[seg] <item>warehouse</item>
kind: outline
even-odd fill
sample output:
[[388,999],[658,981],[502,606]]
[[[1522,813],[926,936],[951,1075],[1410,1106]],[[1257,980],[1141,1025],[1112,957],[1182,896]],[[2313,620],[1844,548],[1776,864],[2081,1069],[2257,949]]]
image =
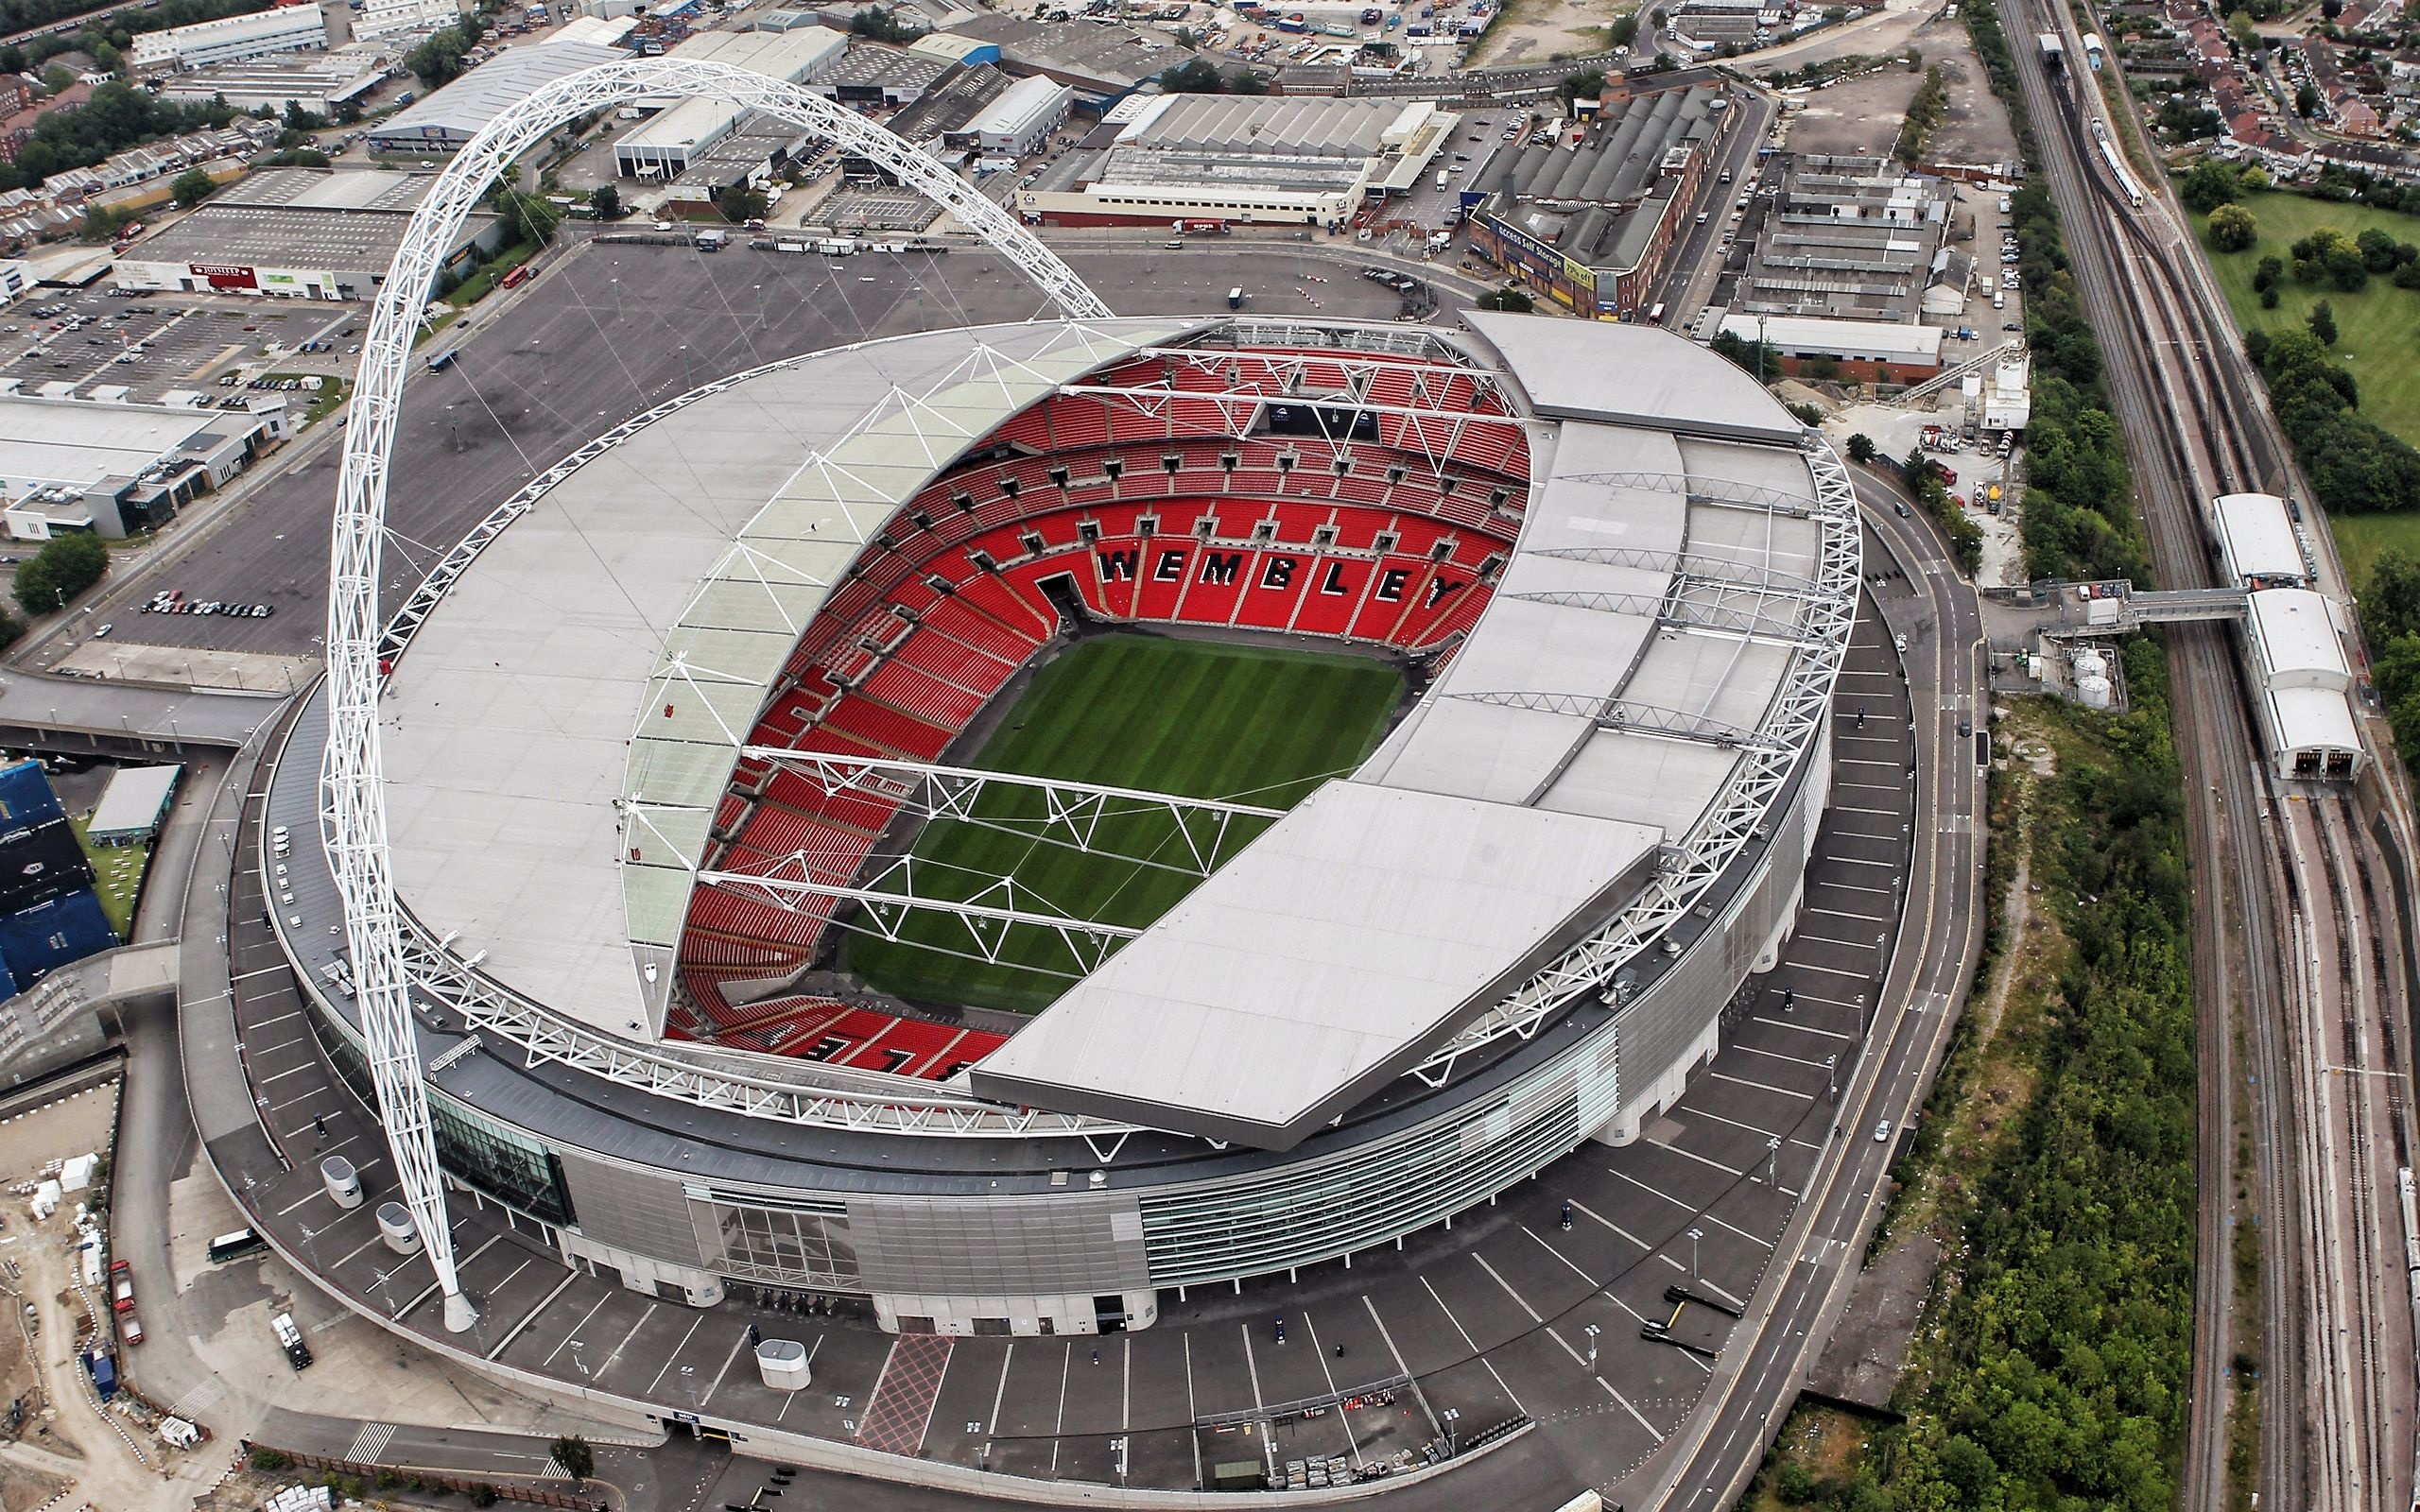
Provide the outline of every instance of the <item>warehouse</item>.
[[1944,331],[1938,327],[1875,321],[1746,315],[1734,312],[1723,318],[1721,331],[1750,345],[1761,340],[1778,358],[1782,373],[1879,383],[1905,382],[1939,372]]
[[[119,284],[132,288],[184,292],[238,291],[327,300],[371,299],[394,258],[412,213],[437,181],[435,177],[380,170],[332,171],[281,167],[256,173],[134,247],[116,265]],[[497,217],[475,214],[447,257],[446,271],[460,274],[475,249],[495,250],[502,240]]]
[[2274,769],[2281,779],[2350,778],[2359,770],[2364,756],[2350,699],[2352,674],[2332,606],[2323,593],[2302,589],[2276,589],[2250,593],[2246,630],[2259,681],[2258,706]]
[[957,66],[943,59],[900,47],[862,41],[853,43],[835,67],[821,75],[812,85],[814,91],[843,106],[863,110],[910,106],[944,81]]
[[1089,19],[1083,24],[1047,24],[1004,13],[986,13],[953,22],[946,29],[946,42],[938,38],[920,39],[919,47],[940,48],[968,43],[985,44],[996,51],[991,58],[979,52],[962,55],[967,61],[998,61],[1011,76],[1045,76],[1071,87],[1077,94],[1076,109],[1096,115],[1171,67],[1193,60],[1194,52],[1142,34],[1131,26],[1102,19]]
[[[954,167],[962,167],[976,148],[976,139],[969,129],[1011,87],[1011,80],[994,65],[976,64],[960,67],[918,100],[893,116],[888,124],[893,134]],[[892,178],[870,161],[844,154],[842,170],[850,179]]]
[[1786,178],[1761,230],[1746,268],[1737,280],[1733,307],[1752,313],[1910,323],[1919,317],[1924,292],[1949,267],[1943,251],[1952,195],[1946,180],[1912,175],[1887,159],[1805,157]]
[[[678,101],[631,130],[614,147],[617,177],[674,179],[686,170],[693,160],[737,129],[748,112],[743,107],[716,99],[699,98]],[[719,32],[701,35],[676,50],[681,60],[709,60],[747,69],[785,82],[809,84],[829,73],[850,48],[846,35],[820,26],[785,32]]]
[[1526,148],[1493,154],[1478,165],[1472,183],[1483,196],[1467,217],[1473,249],[1538,293],[1575,312],[1617,318],[1651,302],[1672,245],[1681,238],[1720,143],[1739,112],[1729,110],[1721,84],[1699,83],[1631,94],[1611,92],[1590,123],[1537,135]]
[[989,157],[1017,160],[1042,149],[1051,134],[1069,118],[1074,92],[1065,85],[1038,75],[1014,83],[971,128],[975,147]]
[[1411,190],[1450,141],[1461,117],[1429,102],[1308,97],[1261,97],[1187,94],[1161,96],[1145,103],[1105,146],[1087,146],[1063,155],[1018,195],[1018,207],[1028,223],[1069,226],[1192,223],[1219,228],[1232,224],[1341,226],[1364,201]]
[[668,202],[718,203],[724,195],[735,190],[764,186],[794,162],[811,139],[796,126],[765,112],[751,112],[718,141],[691,159],[656,204]]
[[324,48],[329,44],[324,18],[317,6],[294,6],[206,21],[136,36],[132,41],[130,61],[135,70],[188,69],[288,51]]
[[90,531],[113,540],[164,523],[193,499],[222,486],[244,469],[266,439],[267,421],[244,412],[0,395],[0,490],[9,538],[39,541],[63,532]]
[[341,105],[363,98],[386,77],[385,70],[368,54],[351,50],[320,58],[271,59],[214,64],[164,79],[158,92],[163,99],[178,103],[205,105],[216,98],[244,112],[266,109],[281,112],[290,104],[318,115],[332,115]]
[[460,16],[455,0],[367,0],[367,4],[353,12],[351,24],[353,37],[359,40],[415,30],[433,30],[454,24]]
[[506,109],[554,80],[599,64],[619,60],[627,55],[620,49],[584,43],[553,41],[510,49],[366,131],[369,152],[427,158],[454,153]]

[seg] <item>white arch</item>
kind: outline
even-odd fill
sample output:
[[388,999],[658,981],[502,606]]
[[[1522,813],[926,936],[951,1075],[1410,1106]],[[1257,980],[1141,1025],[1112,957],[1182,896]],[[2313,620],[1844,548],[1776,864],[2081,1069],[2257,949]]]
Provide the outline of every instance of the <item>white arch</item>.
[[327,685],[330,725],[321,782],[321,827],[345,904],[346,928],[377,1100],[402,1188],[444,1299],[444,1322],[456,1332],[472,1327],[477,1313],[460,1291],[414,1028],[389,850],[376,704],[381,626],[378,595],[388,480],[400,403],[422,311],[449,248],[498,175],[562,123],[653,96],[716,99],[767,112],[839,144],[886,168],[1016,262],[1068,318],[1108,318],[1108,306],[1008,214],[930,157],[866,118],[791,84],[720,63],[656,58],[602,65],[548,84],[497,116],[459,151],[414,215],[377,299],[363,347],[341,465],[331,562]]

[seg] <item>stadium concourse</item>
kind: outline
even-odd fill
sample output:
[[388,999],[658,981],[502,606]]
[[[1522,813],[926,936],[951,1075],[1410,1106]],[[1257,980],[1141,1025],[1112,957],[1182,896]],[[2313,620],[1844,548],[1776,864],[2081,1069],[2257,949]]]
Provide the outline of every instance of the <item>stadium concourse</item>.
[[[1467,332],[1237,317],[1042,321],[863,343],[737,374],[618,430],[541,476],[409,617],[381,704],[389,805],[425,1083],[484,1359],[657,1421],[834,1463],[842,1447],[1026,1474],[1194,1486],[1237,1456],[1408,1469],[1487,1428],[1545,1430],[1582,1485],[1614,1481],[1672,1432],[1794,1209],[1886,967],[1907,875],[1907,701],[1885,633],[1858,621],[1860,540],[1844,472],[1746,375],[1664,332],[1478,316]],[[245,1195],[283,1248],[343,1295],[417,1333],[436,1328],[424,1267],[386,1255],[356,1213],[311,1211],[309,1157],[371,1154],[359,1010],[317,818],[324,706],[302,705],[251,787],[230,933],[234,1005],[265,1136]],[[1055,759],[999,765],[1057,667],[1139,635],[1383,663],[1413,692],[1323,755],[1261,741],[1252,769],[1196,773],[1193,792],[1097,781]],[[1066,910],[1024,863],[977,877],[936,840],[977,830],[1013,837],[1011,850],[1185,876],[1140,916]],[[1044,975],[1056,996],[1029,1021],[963,1002],[889,996],[851,972],[850,935],[925,953],[929,985],[961,965]],[[814,1389],[784,1394],[735,1366],[751,1329],[809,1343]],[[1237,727],[1282,730],[1288,711],[1256,708]],[[241,1171],[249,1133],[212,1154]]]

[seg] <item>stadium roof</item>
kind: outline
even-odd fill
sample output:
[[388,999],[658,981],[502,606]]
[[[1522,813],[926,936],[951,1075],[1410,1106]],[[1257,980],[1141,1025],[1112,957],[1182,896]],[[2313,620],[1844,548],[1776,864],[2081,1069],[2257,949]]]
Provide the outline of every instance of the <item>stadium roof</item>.
[[[1472,324],[1536,409],[1568,416],[1557,434],[1534,444],[1530,494],[1521,535],[1480,622],[1416,708],[1355,776],[1279,820],[1250,848],[971,1073],[977,1093],[1286,1149],[1439,1046],[1641,889],[1638,863],[1696,833],[1736,784],[1809,640],[1843,610],[1817,586],[1825,543],[1801,427],[1747,375],[1673,335],[1646,328],[1472,315]],[[1426,930],[1451,948],[1421,952],[1401,942]]]
[[[394,872],[404,904],[435,932],[458,931],[458,948],[494,980],[543,1004],[618,1034],[659,1028],[670,970],[661,970],[650,1003],[632,949],[668,969],[707,823],[763,697],[800,631],[898,496],[1058,377],[1067,377],[1182,327],[1167,320],[992,327],[971,356],[969,334],[955,330],[869,343],[739,381],[590,457],[497,538],[433,611],[402,659],[381,705]],[[872,406],[884,394],[924,396],[912,404]]]

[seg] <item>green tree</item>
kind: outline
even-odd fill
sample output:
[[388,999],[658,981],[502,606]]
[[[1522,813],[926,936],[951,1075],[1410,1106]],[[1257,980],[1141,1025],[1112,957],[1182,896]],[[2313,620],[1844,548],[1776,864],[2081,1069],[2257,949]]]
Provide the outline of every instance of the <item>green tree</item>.
[[870,7],[858,11],[851,20],[849,30],[855,35],[879,42],[903,45],[912,42],[925,33],[925,28],[901,19],[898,12]]
[[613,183],[605,183],[594,190],[589,197],[592,211],[597,219],[605,221],[617,220],[622,216],[623,209],[617,188]]
[[1863,464],[1872,462],[1878,454],[1878,449],[1870,437],[1860,432],[1849,436],[1846,444],[1847,455],[1854,463]]
[[1629,47],[1636,42],[1640,25],[1638,15],[1634,11],[1616,18],[1608,28],[1608,40],[1614,47]]
[[1568,105],[1582,99],[1596,100],[1603,94],[1607,81],[1605,74],[1601,70],[1590,69],[1568,75],[1558,87],[1558,95]]
[[217,185],[207,172],[196,167],[179,175],[171,183],[171,192],[178,205],[189,208],[199,203],[214,192]]
[[1250,68],[1237,68],[1226,76],[1224,81],[1227,92],[1238,95],[1252,96],[1266,95],[1270,90],[1267,79]]
[[96,537],[83,532],[52,538],[35,556],[17,569],[13,595],[29,615],[58,611],[104,576],[110,560],[107,546]]
[[2252,285],[2256,291],[2267,291],[2273,287],[2283,276],[2284,265],[2281,259],[2273,255],[2266,255],[2259,259],[2253,275]]
[[2294,98],[2294,108],[2297,114],[2307,120],[2317,112],[2321,97],[2317,87],[2308,81],[2297,86]]
[[1163,92],[1168,94],[1217,94],[1224,92],[1226,81],[1215,65],[1203,59],[1196,58],[1184,63],[1165,69],[1158,77]]
[[2314,304],[2307,318],[2307,324],[2312,335],[2324,345],[2332,346],[2337,342],[2339,334],[2331,303],[2322,299]]
[[744,224],[750,221],[762,221],[769,213],[770,206],[769,198],[761,189],[751,188],[727,190],[719,200],[719,207],[726,220],[735,224]]
[[2242,192],[2242,180],[2236,168],[2217,159],[2205,158],[2185,174],[2179,185],[2179,196],[2187,208],[2200,213],[2206,213],[2239,198]]
[[2224,253],[2249,249],[2257,240],[2256,220],[2253,213],[2239,204],[2228,203],[2220,205],[2209,213],[2208,223],[2210,243],[2213,249]]
[[2236,44],[2240,48],[2249,50],[2256,46],[2257,39],[2254,19],[2247,10],[2238,9],[2227,18],[2227,28]]
[[500,184],[490,198],[491,207],[504,219],[510,241],[542,248],[550,244],[560,224],[560,213],[552,203],[542,197]]
[[552,1457],[575,1482],[585,1482],[595,1471],[595,1457],[593,1449],[584,1438],[577,1435],[565,1435],[555,1440],[551,1447]]

